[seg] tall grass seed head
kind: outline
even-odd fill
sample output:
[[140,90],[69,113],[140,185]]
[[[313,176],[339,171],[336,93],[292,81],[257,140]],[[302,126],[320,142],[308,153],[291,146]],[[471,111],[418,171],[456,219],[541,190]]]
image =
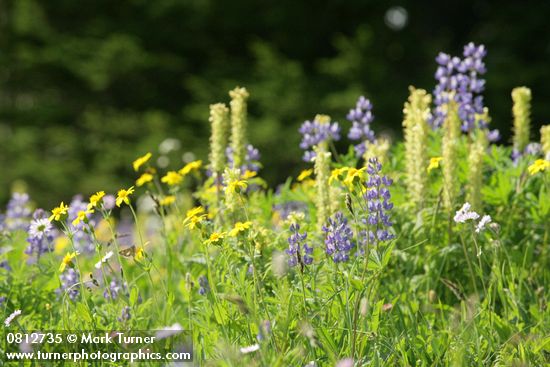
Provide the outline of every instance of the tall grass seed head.
[[247,120],[247,101],[249,94],[245,88],[236,87],[236,88],[229,92],[231,99],[230,105],[231,111],[231,130],[230,145],[232,149],[234,157],[233,160],[233,167],[238,168],[245,162],[246,146]]
[[210,168],[214,176],[221,175],[221,174],[225,168],[226,161],[225,154],[227,146],[227,139],[229,127],[229,110],[226,105],[222,103],[210,105],[210,114],[209,121],[211,125],[210,150],[209,161],[210,159]]
[[513,142],[514,150],[520,154],[521,154],[529,142],[530,138],[530,128],[531,90],[526,87],[517,87],[512,90],[513,109],[512,110],[514,118],[514,131]]

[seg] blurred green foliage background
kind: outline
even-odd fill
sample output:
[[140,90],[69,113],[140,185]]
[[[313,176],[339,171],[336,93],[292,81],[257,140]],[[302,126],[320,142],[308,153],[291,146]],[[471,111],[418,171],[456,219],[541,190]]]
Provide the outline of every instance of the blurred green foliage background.
[[523,84],[533,89],[533,139],[538,139],[538,126],[550,119],[550,28],[547,24],[550,2],[542,1],[525,3],[488,1],[431,2],[350,0],[346,1],[165,0],[85,1],[49,0],[4,0],[0,2],[0,202],[4,204],[14,183],[25,183],[33,198],[46,208],[79,192],[87,194],[100,189],[111,190],[132,184],[131,160],[149,150],[159,157],[158,145],[167,138],[177,138],[182,144],[169,154],[169,167],[180,168],[184,159],[207,157],[208,105],[228,99],[227,91],[237,85],[246,86],[250,92],[250,142],[260,149],[264,166],[263,175],[272,185],[303,168],[297,127],[316,113],[327,113],[342,124],[346,133],[349,126],[344,117],[361,93],[374,101],[375,129],[400,138],[403,105],[410,85],[433,90],[436,54],[441,51],[459,55],[465,42],[483,43],[488,47],[486,102],[493,117],[493,125],[501,129],[505,143],[509,141],[511,114],[511,88]]

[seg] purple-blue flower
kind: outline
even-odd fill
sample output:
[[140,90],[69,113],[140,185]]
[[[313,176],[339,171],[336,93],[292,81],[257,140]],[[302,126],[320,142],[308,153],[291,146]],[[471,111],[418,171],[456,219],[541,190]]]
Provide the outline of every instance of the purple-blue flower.
[[[382,166],[377,158],[370,158],[367,167],[368,178],[366,183],[367,189],[364,195],[367,205],[367,217],[362,221],[368,226],[368,242],[375,243],[391,240],[395,236],[388,230],[393,224],[391,221],[391,211],[393,207],[391,200],[391,194],[389,188],[393,182],[389,177],[381,174]],[[364,235],[364,240],[367,240]]]
[[30,198],[28,194],[24,193],[13,193],[11,198],[7,204],[6,213],[3,219],[4,219],[2,227],[8,231],[23,230],[27,231],[30,221],[31,211],[29,202]]
[[350,110],[346,118],[353,124],[348,134],[348,139],[359,141],[359,143],[355,147],[356,154],[362,157],[365,153],[367,144],[375,141],[375,136],[374,132],[370,127],[371,122],[375,119],[372,113],[372,104],[368,98],[367,100],[364,96],[360,96],[356,104],[355,108]]
[[[67,223],[69,228],[73,234],[73,239],[76,250],[83,252],[91,253],[95,251],[95,245],[91,235],[84,230],[89,226],[82,222],[73,227],[72,221],[77,217],[78,212],[82,211],[86,211],[88,203],[82,200],[81,194],[74,197],[69,206]],[[95,225],[95,220],[88,213],[90,227]]]
[[340,138],[340,127],[337,122],[331,123],[329,117],[317,115],[313,121],[305,121],[300,128],[299,131],[302,135],[302,139],[299,147],[305,150],[303,158],[304,161],[309,162],[315,157],[315,153],[312,148],[324,141],[338,141]]
[[78,297],[80,290],[80,285],[78,285],[80,280],[79,273],[75,270],[71,268],[68,268],[60,275],[61,287],[56,290],[56,293],[61,296],[66,292],[70,299],[74,301]]
[[458,104],[458,113],[462,123],[462,130],[467,133],[477,127],[486,128],[488,124],[487,121],[477,120],[477,126],[476,125],[476,115],[481,115],[484,109],[482,93],[485,87],[485,80],[479,77],[487,72],[483,59],[487,53],[485,47],[482,45],[477,46],[471,42],[464,47],[463,54],[464,58],[452,57],[446,53],[441,53],[435,58],[438,65],[435,75],[438,83],[433,92],[436,107],[431,122],[433,127],[437,128],[441,126],[446,116],[447,110],[446,104],[453,100]]
[[117,299],[120,293],[127,293],[126,288],[127,290],[126,284],[121,284],[118,280],[114,279],[109,283],[109,289],[105,289],[103,294],[104,298],[108,300],[112,298],[113,300]]
[[354,246],[352,229],[348,224],[347,220],[341,212],[337,212],[334,216],[328,219],[328,223],[321,228],[325,234],[325,238],[326,254],[332,256],[334,263],[342,262],[346,262],[349,260],[351,251]]
[[288,240],[289,248],[285,251],[289,256],[289,261],[288,259],[289,266],[293,267],[300,264],[303,270],[303,265],[310,265],[313,261],[312,255],[313,251],[313,248],[307,245],[306,241],[307,237],[307,232],[301,233],[299,231],[301,226],[297,223],[290,224],[290,230],[291,234]]
[[[241,172],[249,171],[253,172],[257,172],[260,170],[261,166],[259,162],[261,157],[259,150],[249,143],[246,148],[245,162],[240,168]],[[229,167],[233,167],[233,152],[231,147],[226,147],[226,155]]]
[[209,290],[210,289],[208,280],[206,276],[202,275],[198,277],[199,287],[198,293],[201,295],[205,295]]

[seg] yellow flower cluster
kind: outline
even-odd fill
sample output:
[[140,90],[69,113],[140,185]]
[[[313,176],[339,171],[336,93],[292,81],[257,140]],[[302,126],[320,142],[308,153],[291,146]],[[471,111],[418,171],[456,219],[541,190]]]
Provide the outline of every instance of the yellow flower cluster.
[[528,172],[529,170],[530,175],[534,175],[542,171],[545,171],[546,169],[550,169],[550,161],[543,159],[537,159],[533,164],[528,167]]
[[207,214],[203,213],[205,212],[204,207],[200,206],[191,209],[187,211],[186,216],[186,217],[183,224],[190,229],[194,229],[199,227],[201,222],[205,220],[207,218]]

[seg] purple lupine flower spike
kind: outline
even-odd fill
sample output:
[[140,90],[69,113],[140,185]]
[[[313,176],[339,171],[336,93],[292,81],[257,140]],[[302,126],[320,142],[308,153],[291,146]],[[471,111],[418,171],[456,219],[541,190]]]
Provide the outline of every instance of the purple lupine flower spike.
[[348,139],[360,141],[355,147],[356,154],[359,156],[364,156],[366,149],[366,145],[375,141],[375,136],[374,132],[370,127],[371,122],[375,119],[372,113],[372,104],[368,98],[367,100],[364,96],[360,96],[356,104],[355,108],[350,110],[346,118],[353,124],[348,134]]
[[305,121],[300,127],[299,131],[302,135],[302,139],[299,147],[305,150],[303,158],[304,161],[309,162],[315,157],[315,152],[311,149],[322,142],[332,140],[337,142],[340,138],[340,127],[337,122],[331,123],[328,116],[321,116],[317,115],[313,121]]
[[288,259],[289,266],[293,267],[299,264],[303,271],[304,265],[310,265],[313,261],[312,254],[314,249],[306,243],[307,236],[307,232],[301,233],[299,232],[300,226],[297,222],[290,225],[291,236],[288,238],[289,248],[285,251],[289,256],[289,261]]
[[351,228],[348,224],[347,220],[341,212],[337,212],[333,217],[328,219],[328,223],[322,229],[325,234],[325,238],[326,254],[332,256],[334,263],[342,262],[346,262],[350,259],[349,255],[353,247],[355,246],[353,240],[353,233]]

